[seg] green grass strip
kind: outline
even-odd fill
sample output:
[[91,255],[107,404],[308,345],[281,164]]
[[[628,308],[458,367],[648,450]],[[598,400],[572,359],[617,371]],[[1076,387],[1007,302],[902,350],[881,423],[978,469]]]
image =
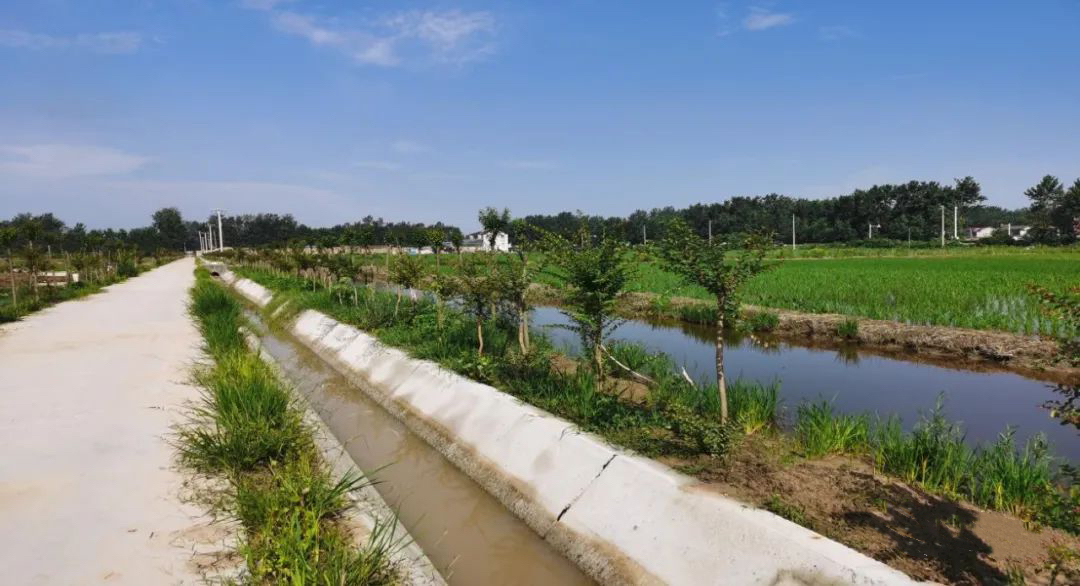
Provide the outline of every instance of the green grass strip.
[[367,481],[361,476],[332,477],[316,448],[312,429],[304,423],[302,408],[269,366],[247,347],[239,329],[244,320],[238,302],[209,276],[208,271],[198,269],[189,308],[203,336],[205,351],[214,361],[196,369],[195,378],[202,390],[201,401],[192,408],[189,421],[178,430],[176,442],[182,463],[194,471],[227,480],[226,494],[213,505],[218,511],[240,522],[243,529],[239,549],[246,562],[246,571],[238,581],[247,584],[336,585],[377,585],[398,583],[399,575],[389,557],[397,546],[393,538],[393,524],[377,524],[364,547],[358,547],[344,521],[349,492],[365,486]]

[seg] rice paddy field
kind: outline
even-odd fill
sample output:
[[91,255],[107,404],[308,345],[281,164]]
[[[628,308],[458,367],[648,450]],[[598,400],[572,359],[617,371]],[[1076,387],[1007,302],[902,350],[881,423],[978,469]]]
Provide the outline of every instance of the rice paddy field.
[[[866,249],[814,248],[799,249],[796,258],[775,259],[773,268],[749,282],[742,291],[742,303],[812,313],[830,313],[924,325],[1004,331],[1028,335],[1068,335],[1062,322],[1044,315],[1025,287],[1031,283],[1059,292],[1080,286],[1080,247],[1039,248],[979,247],[968,249],[911,250],[903,248]],[[644,251],[636,251],[638,270],[627,290],[655,294],[661,298],[682,297],[711,300],[711,296],[702,288],[686,284],[677,276],[666,271]],[[440,272],[453,273],[458,265],[456,254],[441,254]],[[563,285],[559,277],[547,269],[537,276],[537,282],[556,287]],[[381,267],[386,263],[384,255],[363,255],[359,263]],[[430,270],[434,270],[435,260],[432,255],[424,255]],[[542,263],[543,255],[535,252],[530,257]],[[770,256],[780,255],[780,248]],[[819,259],[818,253],[830,255]]]
[[[962,255],[943,257],[897,258],[859,258],[786,261],[746,284],[742,301],[749,304],[815,313],[833,313],[917,324],[1007,331],[1024,334],[1062,334],[1063,324],[1042,314],[1036,302],[1027,294],[1026,285],[1037,284],[1059,292],[1080,285],[1080,252],[1047,251],[1036,254]],[[711,299],[703,289],[683,284],[677,277],[664,271],[653,262],[644,261],[631,290],[664,295]]]

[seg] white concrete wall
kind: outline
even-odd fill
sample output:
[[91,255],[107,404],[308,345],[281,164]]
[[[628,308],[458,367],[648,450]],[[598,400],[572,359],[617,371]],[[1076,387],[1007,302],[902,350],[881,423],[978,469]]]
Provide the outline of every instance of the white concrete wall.
[[[700,484],[657,463],[621,451],[563,421],[491,387],[471,381],[430,362],[413,359],[400,350],[384,346],[373,337],[309,309],[298,316],[291,328],[295,335],[402,420],[599,582],[615,584],[851,584],[874,585],[915,583],[904,574],[847,547],[779,517],[706,490]],[[240,293],[256,304],[266,305],[270,292],[244,278],[234,284]]]

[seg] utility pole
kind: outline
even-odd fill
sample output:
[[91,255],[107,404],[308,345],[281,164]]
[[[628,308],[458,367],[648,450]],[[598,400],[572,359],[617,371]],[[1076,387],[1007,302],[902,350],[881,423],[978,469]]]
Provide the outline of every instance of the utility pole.
[[205,251],[205,244],[204,237],[202,231],[197,231],[197,234],[199,246],[199,251],[201,252]]
[[944,248],[945,244],[945,206],[941,204],[941,247]]
[[954,240],[958,240],[958,206],[954,206],[954,220],[953,224],[954,232]]
[[223,210],[217,209],[213,211],[217,214],[218,232],[218,250],[223,252],[224,248],[223,239],[222,220],[222,216]]
[[212,224],[209,222],[207,222],[208,234],[208,251],[212,251],[214,247],[214,236]]
[[643,244],[647,245],[647,237],[646,226],[644,225],[642,226],[643,240]]
[[794,251],[796,248],[796,223],[795,225],[796,218],[794,212],[792,215],[792,250]]
[[868,240],[872,239],[872,230],[873,226],[872,222],[868,222]]
[[711,246],[713,240],[712,233],[712,219],[708,220],[708,241]]

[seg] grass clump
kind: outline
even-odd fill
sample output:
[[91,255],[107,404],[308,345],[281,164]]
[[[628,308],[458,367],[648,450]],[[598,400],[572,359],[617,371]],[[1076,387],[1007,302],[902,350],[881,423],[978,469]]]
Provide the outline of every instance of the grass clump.
[[847,340],[855,340],[858,338],[859,328],[859,323],[857,319],[847,318],[842,321],[837,325],[836,332],[838,336]]
[[1032,437],[1021,450],[1015,444],[1015,429],[1006,429],[993,444],[972,446],[966,442],[963,427],[946,419],[942,403],[940,399],[938,404],[907,432],[897,418],[876,421],[865,415],[837,414],[829,401],[801,405],[796,412],[795,438],[806,457],[819,457],[830,454],[868,455],[878,471],[950,498],[961,499],[986,508],[1012,513],[1024,519],[1060,528],[1073,533],[1080,533],[1080,494],[1073,469],[1061,465],[1051,456],[1045,437],[1040,434]]
[[178,430],[176,443],[183,463],[201,473],[217,475],[228,481],[225,497],[215,505],[243,526],[239,550],[246,562],[244,584],[395,584],[398,577],[389,557],[397,545],[392,536],[393,524],[379,525],[364,547],[357,547],[343,518],[349,504],[348,493],[364,486],[362,477],[332,478],[318,455],[311,429],[304,424],[300,407],[267,364],[247,348],[239,329],[243,318],[238,302],[200,268],[188,308],[203,335],[205,348],[214,361],[196,371],[195,382],[204,390],[201,402],[192,408],[190,421]]
[[795,435],[804,454],[809,457],[819,457],[831,454],[853,453],[865,447],[869,436],[869,419],[864,416],[855,416],[836,413],[831,402],[823,400],[815,403],[800,405],[796,412]]

